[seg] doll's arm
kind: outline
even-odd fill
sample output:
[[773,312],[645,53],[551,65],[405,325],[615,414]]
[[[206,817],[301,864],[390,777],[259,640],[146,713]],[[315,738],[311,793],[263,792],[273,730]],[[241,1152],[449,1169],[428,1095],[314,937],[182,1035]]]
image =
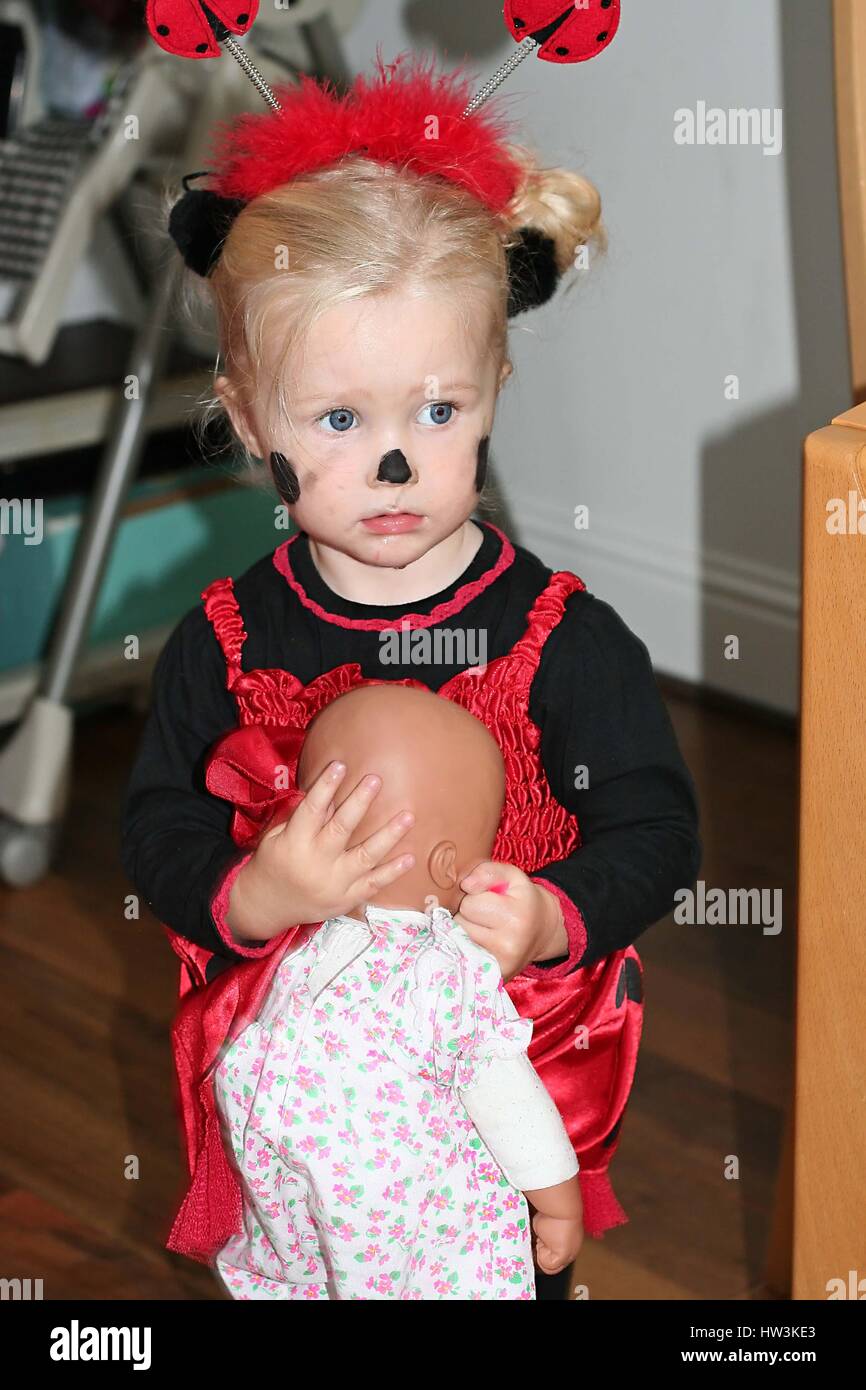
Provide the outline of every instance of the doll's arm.
[[[587,946],[578,964],[585,966],[633,942],[647,927],[672,909],[676,890],[694,885],[701,857],[695,786],[681,754],[644,645],[609,605],[580,590],[570,596],[562,619],[546,642],[530,694],[529,714],[541,730],[541,757],[554,797],[577,816],[583,843],[570,856],[536,869],[533,876],[559,888],[579,912],[587,934]],[[529,975],[563,974],[575,967],[568,957],[525,967]]]
[[247,857],[230,836],[231,806],[208,792],[202,778],[206,753],[217,738],[238,723],[234,699],[225,687],[225,660],[201,606],[191,610],[172,632],[156,663],[152,679],[150,709],[127,788],[122,814],[120,858],[125,872],[156,917],[176,933],[218,955],[234,960],[267,953],[279,944],[280,937],[249,948],[234,942],[226,926],[221,933],[212,906],[229,876]]
[[[580,1216],[580,1195],[576,1178],[579,1162],[556,1106],[526,1054],[505,1058],[495,1058],[486,1064],[476,1084],[458,1093],[482,1139],[512,1185],[525,1192],[532,1192],[533,1205],[546,1214],[561,1216]],[[550,1189],[548,1198],[543,1197],[545,1189]]]

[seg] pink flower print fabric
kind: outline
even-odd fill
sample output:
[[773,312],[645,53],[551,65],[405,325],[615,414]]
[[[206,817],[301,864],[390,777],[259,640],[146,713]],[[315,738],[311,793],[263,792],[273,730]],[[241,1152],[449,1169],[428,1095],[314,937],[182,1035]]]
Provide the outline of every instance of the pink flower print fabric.
[[[496,959],[468,936],[443,909],[433,912],[431,923],[432,942],[415,957],[414,982],[407,992],[414,1015],[411,1026],[396,1029],[388,1025],[381,1029],[382,1044],[397,1063],[438,1086],[468,1088],[478,1082],[488,1061],[526,1053],[533,1029],[531,1020],[521,1018],[506,991]],[[394,994],[402,1005],[405,997],[405,987]]]
[[533,1300],[535,1293],[528,1208],[523,1194],[509,1183],[468,1116],[458,1089],[476,1083],[489,1059],[526,1052],[533,1024],[517,1015],[494,957],[473,942],[442,907],[425,913],[366,907],[366,923],[343,916],[329,920],[299,947],[289,946],[258,1018],[228,1046],[215,1071],[215,1094],[227,1144],[240,1172],[244,1197],[243,1231],[229,1240],[215,1260],[216,1271],[231,1296],[238,1299]]

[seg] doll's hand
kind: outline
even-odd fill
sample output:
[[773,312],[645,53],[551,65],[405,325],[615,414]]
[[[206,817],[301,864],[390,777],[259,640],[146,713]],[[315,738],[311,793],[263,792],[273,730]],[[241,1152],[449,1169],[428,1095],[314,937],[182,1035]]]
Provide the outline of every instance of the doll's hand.
[[268,940],[290,926],[318,922],[349,911],[359,903],[369,901],[411,868],[415,857],[409,854],[387,857],[415,820],[408,810],[396,815],[383,827],[350,849],[346,845],[381,788],[381,777],[368,773],[336,809],[333,803],[347,768],[333,761],[316,779],[287,821],[268,827],[254,854],[234,881],[226,921],[237,939]]
[[513,864],[484,860],[459,882],[466,893],[453,917],[472,939],[497,958],[504,981],[509,980],[529,963],[567,954],[569,945],[558,901],[554,894],[531,881],[529,877]]
[[536,1238],[535,1247],[535,1263],[544,1274],[556,1274],[572,1263],[578,1254],[583,1243],[584,1229],[582,1216],[568,1218],[549,1216],[536,1211],[531,1223]]

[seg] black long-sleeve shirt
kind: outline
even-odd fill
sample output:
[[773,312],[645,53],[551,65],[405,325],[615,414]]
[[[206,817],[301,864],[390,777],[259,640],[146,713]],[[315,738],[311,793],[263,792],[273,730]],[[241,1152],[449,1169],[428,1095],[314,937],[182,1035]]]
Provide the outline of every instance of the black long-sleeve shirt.
[[[562,619],[546,640],[530,691],[529,714],[541,732],[541,758],[554,797],[578,818],[583,844],[567,858],[536,870],[534,876],[555,883],[579,909],[588,935],[581,967],[629,944],[672,908],[676,890],[694,885],[701,857],[695,790],[658,689],[646,647],[609,605],[582,589],[568,597]],[[238,723],[234,698],[227,689],[225,659],[200,603],[180,621],[160,654],[153,675],[151,708],[128,786],[122,817],[121,858],[125,871],[156,916],[172,930],[223,958],[240,959],[217,931],[209,904],[226,873],[245,854],[230,837],[231,805],[207,792],[203,779],[204,758],[215,740]],[[317,615],[295,592],[268,554],[249,568],[233,585],[247,634],[241,657],[242,669],[283,668],[305,684],[349,660],[359,662],[364,678],[383,678],[379,632],[341,626]],[[537,557],[515,544],[513,561],[481,592],[428,631],[486,633],[486,661],[507,654],[525,631],[528,612],[553,573]],[[355,603],[335,594],[318,574],[304,533],[290,547],[292,573],[308,598],[336,617],[394,620],[410,612],[428,612],[489,572],[501,556],[502,542],[496,531],[481,522],[484,540],[466,570],[446,589],[419,601],[383,606]],[[436,691],[464,665],[394,664],[387,668],[389,678],[420,680]],[[471,641],[441,648],[477,661]],[[575,785],[575,769],[587,768],[587,785]],[[535,964],[552,967],[568,957]]]

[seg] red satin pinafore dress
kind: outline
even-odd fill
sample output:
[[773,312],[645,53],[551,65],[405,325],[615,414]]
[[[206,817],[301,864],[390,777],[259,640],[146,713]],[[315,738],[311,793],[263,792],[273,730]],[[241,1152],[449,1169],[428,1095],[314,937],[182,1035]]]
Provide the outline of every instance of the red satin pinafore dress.
[[[505,985],[520,1015],[533,1019],[534,1029],[528,1055],[558,1108],[578,1156],[586,1232],[595,1236],[627,1219],[612,1190],[607,1171],[618,1142],[620,1126],[633,1081],[642,1027],[642,966],[634,946],[628,946],[587,967],[551,979],[519,973]],[[206,984],[205,967],[212,954],[169,931],[170,943],[181,958],[181,1002],[171,1033],[191,1180],[167,1242],[167,1247],[208,1263],[229,1237],[242,1228],[240,1182],[222,1144],[211,1079],[222,1045],[256,1016],[282,953],[276,948],[263,957],[237,963]],[[581,843],[577,819],[553,797],[540,758],[540,731],[529,717],[529,693],[545,640],[562,617],[568,594],[585,586],[577,576],[561,570],[553,574],[531,608],[525,632],[508,654],[454,675],[436,693],[463,706],[488,726],[502,749],[506,771],[505,805],[491,859],[514,864],[528,875],[569,855]],[[206,612],[227,661],[227,685],[237,701],[239,728],[256,727],[256,739],[278,739],[292,732],[297,752],[306,725],[330,700],[360,684],[369,684],[357,663],[345,663],[304,685],[283,669],[241,670],[245,633],[231,578],[214,580],[202,594]],[[236,813],[231,833],[239,844],[251,841],[253,828],[240,810]],[[283,934],[287,945],[294,931]]]

